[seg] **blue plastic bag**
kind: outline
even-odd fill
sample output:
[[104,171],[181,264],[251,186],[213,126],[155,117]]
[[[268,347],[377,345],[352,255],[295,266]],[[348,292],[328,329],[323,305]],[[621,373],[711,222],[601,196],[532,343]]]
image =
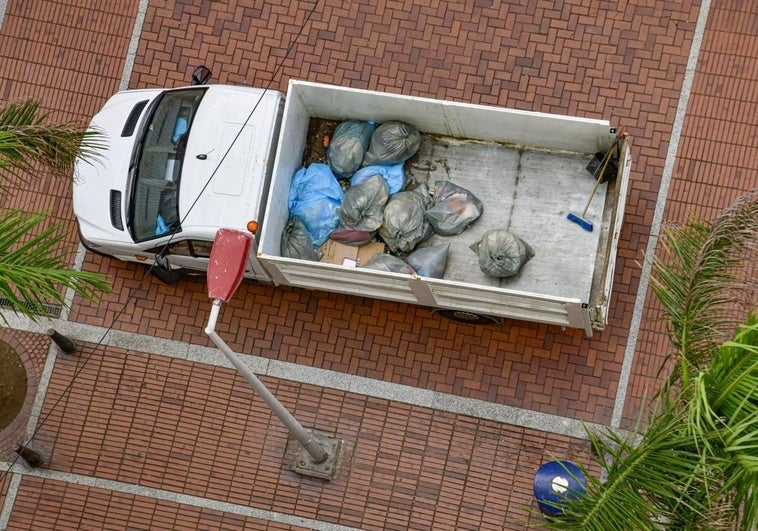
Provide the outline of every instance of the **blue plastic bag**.
[[404,163],[400,163],[391,165],[374,165],[364,167],[355,172],[350,181],[352,187],[365,181],[374,175],[379,174],[386,180],[389,187],[389,191],[390,195],[397,193],[403,190],[406,184],[404,171],[403,167]]
[[336,210],[342,202],[343,191],[328,165],[321,163],[315,163],[297,171],[292,178],[288,200],[290,220],[297,216],[303,221],[310,236],[314,246],[319,247],[325,242],[331,232],[339,226],[340,221]]
[[159,214],[156,219],[156,224],[155,235],[160,236],[165,234],[169,232],[169,229],[162,216]]

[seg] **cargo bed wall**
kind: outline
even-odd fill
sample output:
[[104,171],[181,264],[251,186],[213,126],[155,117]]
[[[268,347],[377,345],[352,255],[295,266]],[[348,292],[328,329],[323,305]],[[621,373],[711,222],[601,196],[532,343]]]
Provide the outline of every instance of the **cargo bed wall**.
[[[555,153],[565,152],[570,159],[596,152],[599,142],[608,139],[609,122],[502,109],[293,81],[289,87],[266,213],[260,239],[259,256],[276,283],[419,304],[581,328],[591,335],[594,308],[588,308],[585,296],[567,296],[563,293],[534,291],[528,283],[514,287],[502,287],[499,282],[486,282],[482,285],[450,279],[430,279],[284,258],[280,256],[280,238],[288,217],[287,202],[291,177],[301,166],[309,119],[313,117],[335,120],[358,119],[380,122],[392,119],[401,119],[415,126],[424,134],[507,144],[515,151],[534,150]],[[587,261],[587,286],[592,284],[602,289],[595,270],[596,258],[593,254]],[[477,191],[485,202],[493,199],[487,190]],[[587,173],[583,178],[592,181]],[[604,233],[594,238],[605,238]]]

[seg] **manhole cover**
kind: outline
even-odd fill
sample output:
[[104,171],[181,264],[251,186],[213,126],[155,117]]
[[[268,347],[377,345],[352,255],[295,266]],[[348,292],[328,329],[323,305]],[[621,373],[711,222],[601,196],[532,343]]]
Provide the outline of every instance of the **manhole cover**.
[[27,374],[23,363],[17,352],[7,343],[0,341],[0,431],[12,423],[23,407],[27,391]]

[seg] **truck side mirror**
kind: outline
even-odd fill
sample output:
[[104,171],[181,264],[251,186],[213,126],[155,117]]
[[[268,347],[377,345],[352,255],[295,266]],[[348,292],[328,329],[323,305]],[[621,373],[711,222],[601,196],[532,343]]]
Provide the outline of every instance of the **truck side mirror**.
[[149,272],[165,284],[172,285],[179,281],[181,275],[176,271],[172,270],[168,257],[164,254],[158,252],[155,256],[155,264],[149,268]]
[[206,84],[211,77],[213,73],[205,66],[200,64],[194,71],[192,75],[191,85],[201,85]]

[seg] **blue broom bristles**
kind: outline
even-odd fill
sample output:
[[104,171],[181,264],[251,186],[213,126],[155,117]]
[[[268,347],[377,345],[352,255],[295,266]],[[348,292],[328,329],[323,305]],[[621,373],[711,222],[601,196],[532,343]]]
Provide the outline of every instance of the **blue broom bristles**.
[[567,219],[577,224],[585,230],[589,232],[593,232],[593,223],[571,212],[568,213]]

